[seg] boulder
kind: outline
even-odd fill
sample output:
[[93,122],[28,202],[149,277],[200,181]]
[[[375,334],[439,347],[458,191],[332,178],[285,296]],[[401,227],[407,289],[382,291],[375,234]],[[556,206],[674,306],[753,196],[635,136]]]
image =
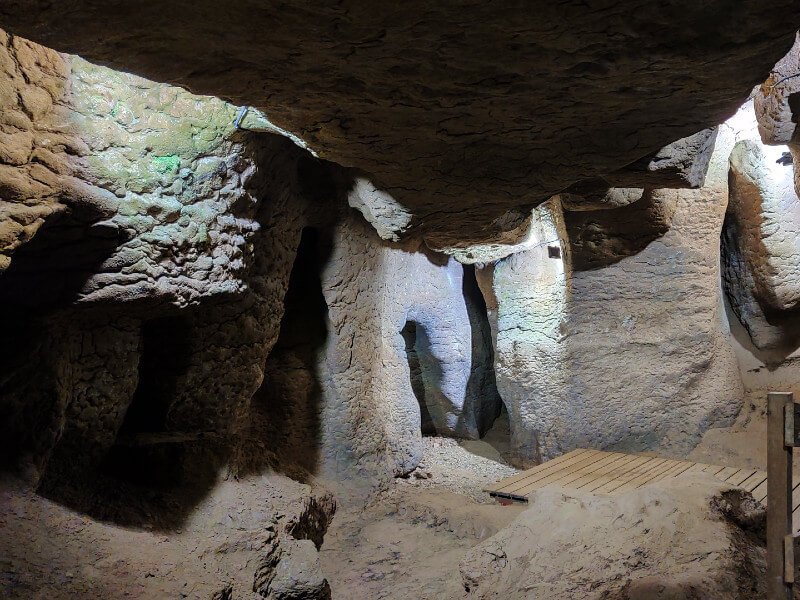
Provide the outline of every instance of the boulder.
[[800,246],[797,239],[800,226],[800,201],[795,190],[792,166],[776,162],[786,146],[766,147],[757,139],[746,139],[737,143],[730,156],[730,197],[723,236],[722,253],[724,285],[731,307],[747,330],[753,344],[769,363],[779,362],[795,350],[800,342],[800,323],[795,315],[800,299],[800,282],[796,276],[800,265]]

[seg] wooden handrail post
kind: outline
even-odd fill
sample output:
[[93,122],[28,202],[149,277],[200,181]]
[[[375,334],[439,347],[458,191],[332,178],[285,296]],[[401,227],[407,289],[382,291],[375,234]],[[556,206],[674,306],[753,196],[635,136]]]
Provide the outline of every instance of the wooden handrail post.
[[[793,600],[793,591],[794,567],[792,543],[792,449],[795,442],[794,405],[792,393],[786,392],[772,392],[768,394],[767,465],[767,600]],[[788,431],[787,425],[792,427],[792,432]]]

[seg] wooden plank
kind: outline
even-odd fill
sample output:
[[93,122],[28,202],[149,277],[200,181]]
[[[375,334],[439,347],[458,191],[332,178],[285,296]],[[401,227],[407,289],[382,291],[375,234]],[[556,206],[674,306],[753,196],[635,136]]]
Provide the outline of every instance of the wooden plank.
[[544,487],[551,484],[560,484],[561,480],[574,473],[582,473],[604,458],[604,453],[599,453],[587,457],[580,461],[573,463],[542,477],[536,478],[535,481],[527,480],[524,482],[520,482],[519,487],[512,491],[526,496],[530,491]]
[[642,456],[640,460],[628,462],[628,467],[621,472],[615,474],[606,481],[600,483],[596,483],[583,488],[595,494],[605,494],[645,472],[655,468],[667,459],[661,458],[654,458],[651,456]]
[[601,488],[619,480],[619,478],[628,475],[633,476],[632,473],[649,463],[653,463],[656,459],[651,456],[631,456],[631,460],[627,461],[619,466],[586,485],[581,486],[580,489],[589,492],[594,492]]
[[652,457],[637,456],[631,455],[628,460],[621,461],[612,469],[602,474],[590,481],[583,484],[575,488],[585,491],[592,492],[598,488],[609,483],[626,474],[641,465],[654,460]]
[[689,470],[694,464],[689,462],[683,461],[678,461],[678,464],[671,468],[661,476],[656,479],[657,480],[647,482],[639,486],[640,487],[647,485],[656,481],[660,481],[664,479],[676,477]]
[[553,476],[559,476],[565,468],[590,463],[601,458],[602,453],[592,451],[590,452],[575,456],[570,460],[564,461],[552,469],[540,469],[533,473],[529,477],[504,488],[502,491],[507,492],[517,493],[524,488],[527,488],[543,479]]
[[766,472],[762,471],[755,471],[754,473],[740,484],[740,487],[750,492],[752,492],[762,483],[766,480]]
[[504,479],[494,486],[487,488],[486,491],[499,491],[513,484],[530,477],[543,470],[549,471],[562,463],[573,460],[575,458],[588,452],[595,452],[590,450],[578,449],[565,454],[508,478]]
[[733,485],[742,486],[743,482],[756,473],[756,469],[742,469],[738,472],[727,479],[727,482]]
[[703,473],[704,472],[711,474],[715,476],[723,470],[726,468],[724,466],[712,465],[708,465],[707,467],[703,469]]
[[[664,479],[689,473],[706,472],[724,481],[750,491],[757,500],[766,503],[768,489],[767,474],[763,471],[667,459],[655,457],[589,450],[576,450],[500,482],[486,489],[492,496],[509,498],[514,500],[527,501],[527,496],[535,490],[545,487],[557,487],[599,493],[618,494],[629,490],[643,487]],[[800,511],[800,480],[794,487],[791,507],[795,511]]]
[[712,466],[704,463],[694,463],[686,472],[687,473],[703,472],[706,468]]
[[798,481],[792,490],[791,497],[791,501],[792,511],[796,510],[800,504],[800,481]]
[[733,467],[725,467],[713,476],[727,483],[728,478],[738,473],[740,469]]
[[612,461],[604,465],[596,471],[586,474],[579,478],[570,482],[570,488],[574,489],[578,489],[617,469],[622,465],[630,462],[631,456],[623,454],[611,453],[617,457]]
[[768,421],[767,428],[768,472],[767,482],[769,502],[767,506],[767,600],[793,600],[792,584],[785,582],[784,571],[784,538],[792,533],[792,506],[791,502],[792,474],[792,448],[784,446],[784,406],[793,401],[791,393],[768,393]]
[[497,484],[486,489],[486,491],[494,491],[502,488],[531,476],[535,472],[546,467],[551,468],[560,463],[573,458],[578,455],[588,452],[588,450],[578,449],[541,464],[498,482]]
[[766,503],[768,491],[768,483],[766,477],[764,481],[760,484],[751,492],[756,500],[763,503]]
[[569,488],[574,488],[573,483],[588,478],[592,478],[601,472],[604,468],[609,467],[627,456],[619,453],[603,453],[604,455],[602,459],[594,463],[589,467],[582,469],[578,472],[569,474],[563,479],[558,482],[558,485]]
[[535,468],[530,471],[527,477],[516,482],[507,487],[502,491],[511,491],[516,492],[529,486],[544,478],[562,473],[564,469],[570,468],[571,466],[584,464],[588,461],[598,460],[601,455],[600,453],[594,451],[572,456],[569,460],[564,461],[550,468]]
[[680,465],[682,461],[667,460],[666,461],[650,470],[635,477],[610,490],[609,493],[620,493],[641,487],[646,484],[661,479],[669,471]]

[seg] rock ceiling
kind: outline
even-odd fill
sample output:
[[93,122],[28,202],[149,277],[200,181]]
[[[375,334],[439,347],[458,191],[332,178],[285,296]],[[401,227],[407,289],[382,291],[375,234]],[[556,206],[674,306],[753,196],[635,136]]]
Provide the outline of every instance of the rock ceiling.
[[6,0],[0,4],[0,24],[12,32],[61,51],[79,54],[90,60],[262,109],[274,123],[298,135],[324,158],[365,173],[378,188],[394,197],[411,217],[410,226],[437,247],[485,241],[517,227],[529,208],[576,182],[612,172],[654,152],[666,144],[724,120],[743,102],[752,86],[764,80],[773,64],[789,49],[800,18],[800,4],[792,0],[722,2],[681,1],[654,3],[643,0],[591,1],[472,2],[467,1],[383,3],[252,0],[231,3],[208,0],[174,1]]

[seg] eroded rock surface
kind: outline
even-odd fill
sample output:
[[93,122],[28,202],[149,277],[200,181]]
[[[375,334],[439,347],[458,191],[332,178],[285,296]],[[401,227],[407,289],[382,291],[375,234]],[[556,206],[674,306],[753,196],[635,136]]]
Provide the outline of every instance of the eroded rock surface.
[[[739,409],[743,393],[736,360],[729,343],[724,311],[717,289],[719,278],[719,239],[727,198],[727,158],[736,136],[724,129],[718,138],[705,185],[698,189],[659,189],[646,191],[642,199],[616,210],[563,211],[557,197],[534,211],[532,245],[481,272],[482,289],[491,296],[489,315],[496,320],[496,381],[509,413],[513,446],[522,461],[539,461],[578,447],[608,448],[625,451],[651,449],[681,454],[691,449],[708,427],[730,423]],[[561,248],[561,257],[554,256],[553,248]]]
[[800,248],[797,241],[800,224],[800,201],[795,190],[792,167],[775,162],[785,147],[771,148],[762,146],[759,140],[738,141],[730,155],[730,199],[723,241],[723,256],[725,268],[725,282],[732,308],[747,329],[753,343],[771,363],[779,362],[797,348],[800,338],[800,323],[796,314],[800,293],[798,277],[800,273]]
[[529,208],[577,181],[616,171],[674,141],[721,122],[734,112],[748,92],[791,45],[800,14],[796,2],[781,0],[768,4],[758,1],[657,4],[640,0],[626,0],[589,7],[578,1],[441,5],[418,2],[401,7],[368,5],[350,1],[338,4],[261,2],[239,4],[235,10],[210,0],[164,4],[150,0],[132,5],[120,0],[98,3],[68,0],[57,5],[42,1],[4,3],[0,17],[4,27],[51,47],[153,78],[263,109],[272,121],[307,141],[323,157],[370,174],[376,186],[397,200],[432,246],[439,248],[488,241],[503,230],[491,224],[512,208]]

